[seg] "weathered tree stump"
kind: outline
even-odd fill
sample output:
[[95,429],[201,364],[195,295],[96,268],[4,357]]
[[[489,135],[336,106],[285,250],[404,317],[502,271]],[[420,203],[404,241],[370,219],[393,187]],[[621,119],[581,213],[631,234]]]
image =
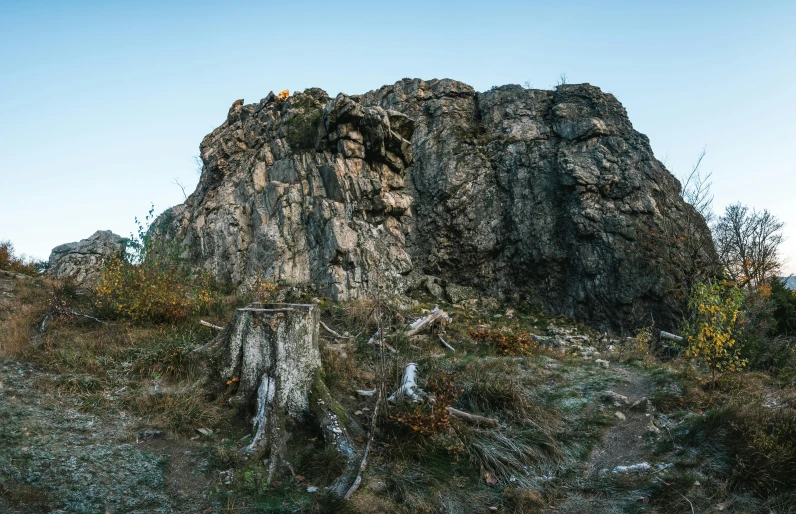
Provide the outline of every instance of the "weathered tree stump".
[[241,452],[268,458],[267,484],[284,471],[293,471],[287,451],[288,434],[285,423],[289,416],[296,422],[314,422],[320,426],[326,442],[342,454],[346,462],[345,472],[329,489],[342,496],[354,478],[359,461],[359,452],[352,441],[351,432],[359,436],[363,431],[345,412],[330,394],[324,382],[318,343],[319,323],[319,308],[313,304],[265,304],[255,303],[237,310],[236,317],[221,336],[224,340],[218,370],[221,380],[238,382],[238,389],[233,400],[244,408],[256,404],[252,441]]

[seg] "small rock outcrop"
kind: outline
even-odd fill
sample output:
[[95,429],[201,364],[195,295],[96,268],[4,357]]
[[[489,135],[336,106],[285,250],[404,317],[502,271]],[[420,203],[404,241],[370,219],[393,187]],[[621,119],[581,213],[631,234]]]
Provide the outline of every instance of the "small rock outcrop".
[[[652,317],[663,327],[673,325],[678,301],[669,291],[680,279],[677,268],[654,266],[657,240],[653,236],[664,230],[683,230],[692,208],[680,199],[680,184],[654,156],[647,138],[634,130],[622,105],[613,97],[588,84],[558,86],[553,92],[508,85],[480,93],[458,81],[406,79],[363,95],[330,96],[316,88],[279,99],[272,93],[258,103],[234,102],[224,123],[201,141],[203,169],[197,189],[184,203],[165,212],[155,223],[184,246],[186,255],[218,279],[248,287],[261,277],[297,284],[310,283],[336,299],[354,298],[369,291],[375,282],[398,294],[417,286],[452,302],[481,294],[519,296],[602,327],[626,328]],[[692,260],[674,239],[667,251]],[[697,229],[709,240],[709,230],[703,222]]]
[[105,265],[109,258],[120,255],[125,251],[125,239],[108,230],[96,232],[88,238],[77,242],[68,243],[55,247],[50,254],[49,261],[48,274],[55,278],[71,278],[79,286],[90,287],[96,284]]

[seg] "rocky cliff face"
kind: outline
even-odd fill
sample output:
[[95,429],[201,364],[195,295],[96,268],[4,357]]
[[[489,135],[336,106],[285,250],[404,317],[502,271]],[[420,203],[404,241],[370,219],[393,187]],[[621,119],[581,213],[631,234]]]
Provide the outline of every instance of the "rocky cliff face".
[[[219,279],[247,286],[264,277],[295,283],[313,283],[337,300],[358,297],[378,282],[398,294],[419,286],[455,302],[480,293],[517,294],[539,302],[554,312],[571,315],[600,326],[630,326],[652,313],[660,324],[671,323],[674,301],[666,292],[679,277],[652,265],[655,235],[665,224],[678,227],[688,207],[679,197],[680,184],[653,155],[647,137],[635,131],[619,101],[589,84],[558,86],[554,92],[505,85],[480,94],[465,84],[450,80],[404,80],[362,95],[329,97],[323,90],[310,89],[281,101],[272,94],[255,104],[233,103],[225,122],[202,141],[201,155],[204,165],[199,185],[186,202],[165,212],[155,224],[184,244],[191,258]],[[697,228],[709,237],[705,224]]]

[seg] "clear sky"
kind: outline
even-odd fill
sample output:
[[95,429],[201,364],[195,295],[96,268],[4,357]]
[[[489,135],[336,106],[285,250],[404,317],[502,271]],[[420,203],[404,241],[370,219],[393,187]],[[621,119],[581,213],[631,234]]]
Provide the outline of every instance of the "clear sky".
[[737,200],[758,209],[767,208],[786,223],[788,272],[796,271],[796,2],[674,1],[480,1],[325,2],[79,1],[24,1],[0,0],[0,239],[12,239],[19,252],[45,259],[53,246],[87,237],[99,228],[127,235],[153,202],[158,212],[183,200],[176,178],[191,192],[199,179],[194,159],[203,136],[222,123],[234,99],[256,102],[270,91],[318,86],[330,93],[362,93],[406,77],[458,79],[484,91],[494,85],[529,82],[533,88],[551,88],[564,72],[569,83],[588,82],[614,94],[624,104],[636,129],[650,137],[655,153],[677,177],[686,173],[703,147],[707,148],[704,170],[712,171],[716,211]]

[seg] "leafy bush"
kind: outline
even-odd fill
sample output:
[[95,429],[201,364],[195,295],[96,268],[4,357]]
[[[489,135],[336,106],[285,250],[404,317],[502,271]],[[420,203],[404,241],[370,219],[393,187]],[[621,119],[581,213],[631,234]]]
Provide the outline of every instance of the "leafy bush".
[[16,256],[13,244],[8,240],[0,241],[0,270],[8,271],[33,276],[37,275],[42,271],[46,264],[34,261],[23,256]]
[[734,336],[744,296],[733,283],[709,283],[699,282],[693,287],[688,304],[691,317],[685,326],[688,344],[686,355],[703,362],[711,372],[712,384],[715,384],[717,375],[725,371],[733,371],[747,364],[740,356]]
[[746,294],[742,308],[742,316],[739,323],[740,329],[737,338],[741,348],[741,356],[747,360],[750,368],[771,371],[783,371],[792,366],[796,359],[794,352],[796,337],[796,295],[785,287],[779,279],[773,279]]
[[273,279],[265,280],[262,279],[257,282],[254,293],[254,296],[257,302],[262,303],[275,303],[279,301],[281,292],[278,284]]
[[212,296],[208,281],[194,275],[187,262],[180,256],[179,247],[165,240],[160,232],[148,226],[154,218],[153,207],[146,217],[146,226],[136,220],[138,227],[138,236],[131,236],[128,242],[127,251],[123,257],[116,257],[109,260],[96,287],[97,306],[105,315],[123,317],[136,321],[173,322],[183,320],[192,314],[203,312],[209,306]]

